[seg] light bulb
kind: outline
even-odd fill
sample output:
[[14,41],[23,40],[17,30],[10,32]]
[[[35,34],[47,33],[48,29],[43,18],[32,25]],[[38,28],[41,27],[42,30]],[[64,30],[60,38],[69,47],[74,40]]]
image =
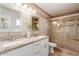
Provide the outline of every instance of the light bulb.
[[57,26],[60,26],[62,24],[57,24]]
[[28,10],[28,11],[32,12],[32,8],[30,6]]
[[27,14],[29,14],[28,10],[26,13]]
[[55,21],[52,23],[55,25],[58,23]]
[[36,10],[35,9],[31,12],[36,13]]
[[38,27],[39,27],[38,23],[37,26]]
[[29,7],[27,5],[23,5],[23,8],[26,9]]

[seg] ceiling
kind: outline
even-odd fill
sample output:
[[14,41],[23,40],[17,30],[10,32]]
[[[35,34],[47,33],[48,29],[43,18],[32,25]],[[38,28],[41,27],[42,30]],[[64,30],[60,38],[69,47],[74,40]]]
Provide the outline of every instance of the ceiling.
[[[79,13],[79,3],[36,3],[32,4],[31,2],[32,7],[35,7],[39,14],[43,15],[44,17],[49,18],[60,16],[68,14],[77,13]],[[0,5],[9,7],[10,8],[16,9],[18,10],[20,9],[16,8],[18,6],[14,7],[15,4],[3,4],[5,3],[1,4]],[[39,12],[40,9],[41,12]],[[29,5],[29,4],[28,3],[28,5]]]
[[79,11],[79,3],[36,3],[37,6],[47,14],[51,16],[52,17],[58,16],[61,15],[70,13],[75,11]]

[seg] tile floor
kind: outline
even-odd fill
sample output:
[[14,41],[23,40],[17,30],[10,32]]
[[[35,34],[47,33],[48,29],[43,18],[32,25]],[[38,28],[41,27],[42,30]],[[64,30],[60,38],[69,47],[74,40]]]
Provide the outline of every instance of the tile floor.
[[79,56],[79,52],[73,51],[69,49],[65,48],[55,48],[54,54],[50,54],[50,56]]

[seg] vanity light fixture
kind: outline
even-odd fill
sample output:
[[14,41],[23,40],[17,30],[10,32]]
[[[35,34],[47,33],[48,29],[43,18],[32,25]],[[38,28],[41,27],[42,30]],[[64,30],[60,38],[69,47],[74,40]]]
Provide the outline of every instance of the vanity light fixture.
[[51,23],[55,24],[53,25],[57,25],[57,22],[55,21]]
[[26,4],[20,3],[16,3],[17,6],[23,9],[24,9],[24,12],[25,10],[28,15],[28,13],[32,13],[36,14],[36,10]]
[[60,23],[56,25],[58,26],[62,25],[60,24]]
[[28,10],[26,13],[27,14],[29,14]]
[[25,3],[23,6],[24,9],[28,9],[28,7]]
[[36,10],[34,8],[32,12],[35,13],[36,13]]
[[32,12],[32,8],[30,6],[28,9],[29,12]]
[[38,29],[39,28],[39,24],[37,24]]
[[19,7],[22,7],[22,3],[17,3],[15,4]]

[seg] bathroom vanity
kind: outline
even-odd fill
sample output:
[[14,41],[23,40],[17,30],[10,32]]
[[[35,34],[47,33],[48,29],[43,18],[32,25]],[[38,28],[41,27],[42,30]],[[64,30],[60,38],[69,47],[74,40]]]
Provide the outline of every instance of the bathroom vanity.
[[[31,38],[31,34],[33,31],[33,34],[39,31],[39,32],[43,32],[42,31],[41,29],[43,28],[42,25],[44,24],[40,25],[40,24],[44,22],[40,22],[43,20],[42,18],[37,15],[30,13],[29,14],[25,13],[26,11],[25,9],[24,11],[19,8],[16,4],[0,4],[0,13],[1,11],[0,16],[0,55],[3,56],[47,56],[49,53],[48,36],[41,36],[43,35],[39,36],[41,35],[37,36],[32,36]],[[45,29],[47,29],[47,24],[46,27]],[[40,21],[38,20],[42,20]],[[46,31],[47,33],[47,30]],[[27,38],[28,37],[30,38]]]
[[0,46],[1,44],[0,49],[0,55],[3,56],[47,56],[49,53],[48,40],[48,36],[36,36],[38,37],[24,38],[16,39],[16,40],[9,42],[0,42]]

